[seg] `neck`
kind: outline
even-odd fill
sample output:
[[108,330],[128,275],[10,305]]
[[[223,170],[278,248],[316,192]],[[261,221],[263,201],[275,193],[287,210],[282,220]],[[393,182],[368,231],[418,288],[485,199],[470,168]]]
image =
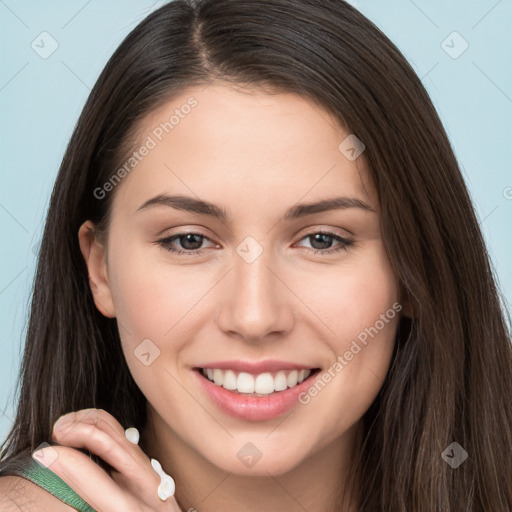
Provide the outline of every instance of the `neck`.
[[164,471],[172,476],[177,484],[175,497],[183,511],[196,512],[237,512],[276,511],[303,512],[307,510],[326,510],[340,512],[358,512],[357,478],[353,470],[353,457],[360,445],[360,424],[358,423],[343,435],[313,454],[306,457],[301,464],[285,473],[262,476],[241,475],[227,472],[214,465],[181,439],[148,404],[147,422],[142,432],[140,446],[148,456],[156,458],[161,464]]

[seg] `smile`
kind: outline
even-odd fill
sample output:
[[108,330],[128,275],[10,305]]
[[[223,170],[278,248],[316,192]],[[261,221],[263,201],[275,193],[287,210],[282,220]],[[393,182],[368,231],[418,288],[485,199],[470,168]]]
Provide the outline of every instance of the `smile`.
[[198,377],[200,386],[207,397],[221,412],[238,419],[248,421],[263,421],[272,419],[284,414],[300,404],[298,396],[309,388],[321,370],[317,368],[307,367],[303,365],[284,364],[277,361],[268,361],[260,363],[252,363],[237,361],[227,361],[214,363],[194,368],[194,372]]
[[249,394],[253,396],[267,396],[275,392],[279,392],[296,386],[301,383],[310,376],[312,370],[308,369],[273,372],[266,372],[255,375],[245,372],[239,372],[230,369],[226,370],[220,369],[202,368],[203,375],[216,385],[230,391],[235,391],[242,394]]

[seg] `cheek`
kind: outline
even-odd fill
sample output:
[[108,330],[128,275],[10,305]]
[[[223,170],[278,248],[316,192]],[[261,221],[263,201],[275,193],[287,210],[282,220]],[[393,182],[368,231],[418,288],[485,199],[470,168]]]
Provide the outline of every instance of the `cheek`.
[[342,307],[343,314],[338,317],[335,330],[340,333],[335,349],[337,355],[343,355],[347,363],[345,367],[346,374],[351,380],[354,387],[361,386],[375,391],[374,384],[380,385],[386,373],[392,353],[401,306],[398,302],[399,292],[397,281],[382,248],[380,246],[374,258],[368,259],[359,269],[347,286],[348,294],[344,296]]
[[140,343],[140,337],[169,342],[172,338],[172,331],[178,323],[181,330],[190,319],[184,317],[208,288],[206,278],[191,266],[170,266],[163,250],[134,243],[123,246],[122,250],[112,250],[111,259],[114,263],[111,273],[111,285],[117,318],[121,328],[125,327],[124,340],[131,339],[130,343]]
[[[192,295],[197,299],[192,287],[187,287],[187,277],[179,270],[173,271],[168,264],[164,266],[162,256],[157,249],[139,243],[113,244],[110,255],[111,268],[109,275],[122,347],[130,372],[141,391],[149,399],[162,396],[162,389],[167,389],[172,396],[180,396],[180,389],[168,372],[170,358],[177,357],[182,344],[193,335],[184,331],[188,324],[187,310],[191,308]],[[180,400],[173,400],[174,407]]]
[[[374,242],[368,246],[363,255],[355,255],[338,265],[316,274],[312,280],[310,275],[296,281],[303,283],[302,295],[307,298],[307,305],[323,322],[329,328],[327,332],[329,343],[337,354],[344,352],[348,343],[360,333],[375,324],[398,299],[399,295],[398,284],[381,243]],[[393,322],[389,322],[381,329],[386,336],[392,329]]]
[[[390,364],[401,307],[398,301],[398,284],[382,247],[376,246],[374,252],[366,252],[369,257],[354,259],[354,263],[336,268],[336,278],[322,279],[318,284],[323,291],[317,297],[319,315],[329,328],[325,341],[331,350],[331,360],[327,363],[328,369],[320,374],[300,401],[307,407],[316,408],[321,416],[325,413],[332,419],[326,422],[321,434],[327,439],[344,431],[361,418],[374,400],[382,386]],[[320,295],[325,306],[321,306]],[[332,424],[337,425],[332,431]]]

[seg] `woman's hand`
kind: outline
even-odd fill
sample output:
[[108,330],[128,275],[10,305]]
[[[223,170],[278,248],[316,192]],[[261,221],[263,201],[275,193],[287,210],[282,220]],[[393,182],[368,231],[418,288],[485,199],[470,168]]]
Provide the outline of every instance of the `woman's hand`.
[[[65,415],[70,423],[55,423],[51,439],[58,444],[43,449],[43,457],[34,457],[59,476],[98,512],[181,512],[173,495],[163,502],[158,495],[161,478],[146,455],[140,447],[127,439],[124,429],[114,417],[102,409],[87,409]],[[115,469],[109,474],[84,454],[75,448],[84,448],[97,455]]]

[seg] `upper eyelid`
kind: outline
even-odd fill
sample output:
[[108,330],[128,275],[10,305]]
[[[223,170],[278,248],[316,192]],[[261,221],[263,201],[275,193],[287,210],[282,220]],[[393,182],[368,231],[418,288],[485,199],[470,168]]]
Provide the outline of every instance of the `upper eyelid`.
[[[336,233],[334,230],[326,228],[317,228],[306,232],[299,236],[298,241],[300,241],[307,237],[315,234],[322,233],[335,238],[337,237],[343,241],[352,242],[353,240],[349,237]],[[202,233],[194,231],[182,231],[159,239],[159,241],[172,241],[173,242],[183,236],[189,235],[196,235],[208,240],[215,245],[220,245],[215,242],[208,236]],[[205,249],[204,247],[200,249],[190,250],[186,252],[190,252],[199,251]]]

